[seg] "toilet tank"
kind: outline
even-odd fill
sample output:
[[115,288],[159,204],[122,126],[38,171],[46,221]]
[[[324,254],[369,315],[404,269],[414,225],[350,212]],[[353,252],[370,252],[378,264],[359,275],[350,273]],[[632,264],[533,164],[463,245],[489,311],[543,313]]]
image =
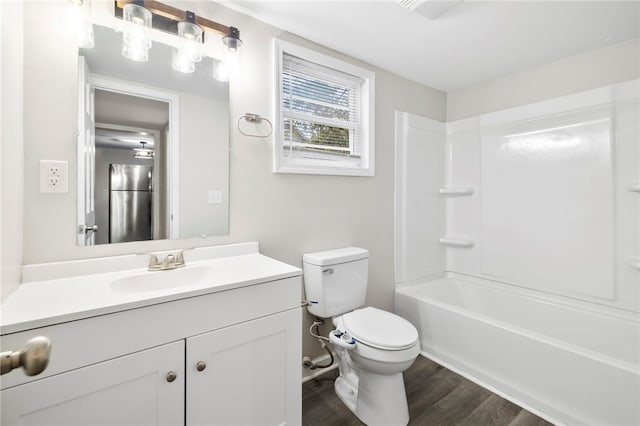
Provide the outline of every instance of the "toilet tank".
[[368,250],[354,247],[343,248],[319,252],[304,254],[303,259],[304,282],[306,297],[309,302],[308,309],[311,314],[323,318],[328,318],[348,312],[363,305],[365,301],[368,273]]

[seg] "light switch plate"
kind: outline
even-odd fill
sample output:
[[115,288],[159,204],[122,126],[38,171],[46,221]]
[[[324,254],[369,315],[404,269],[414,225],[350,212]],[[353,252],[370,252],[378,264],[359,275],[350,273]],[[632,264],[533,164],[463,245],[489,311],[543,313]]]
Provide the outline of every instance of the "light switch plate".
[[40,193],[68,193],[68,161],[48,160],[40,160]]

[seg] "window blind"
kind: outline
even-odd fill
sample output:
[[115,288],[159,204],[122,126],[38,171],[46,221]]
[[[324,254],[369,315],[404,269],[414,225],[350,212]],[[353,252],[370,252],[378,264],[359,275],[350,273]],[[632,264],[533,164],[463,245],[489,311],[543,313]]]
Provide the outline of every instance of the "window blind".
[[296,157],[325,160],[349,157],[359,158],[361,152],[360,140],[361,136],[361,94],[362,78],[333,69],[284,53],[283,55],[282,80],[283,144],[284,155],[291,158]]

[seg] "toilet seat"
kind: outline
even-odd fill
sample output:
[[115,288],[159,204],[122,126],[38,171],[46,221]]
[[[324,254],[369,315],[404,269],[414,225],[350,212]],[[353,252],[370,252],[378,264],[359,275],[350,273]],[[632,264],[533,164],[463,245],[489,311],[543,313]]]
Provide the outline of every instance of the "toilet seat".
[[359,342],[368,346],[379,349],[393,351],[399,351],[415,346],[418,340],[418,333],[416,329],[410,322],[399,316],[386,311],[371,307],[366,307],[342,315],[342,322],[346,331]]

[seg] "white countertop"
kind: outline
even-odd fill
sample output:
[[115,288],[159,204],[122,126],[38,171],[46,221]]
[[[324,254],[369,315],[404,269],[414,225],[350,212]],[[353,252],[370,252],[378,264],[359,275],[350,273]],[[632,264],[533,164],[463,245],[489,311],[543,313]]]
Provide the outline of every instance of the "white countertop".
[[[59,270],[65,269],[62,262],[55,265],[56,279],[31,281],[21,284],[0,306],[0,335],[18,332],[26,330],[145,306],[277,280],[302,275],[300,269],[262,255],[257,250],[257,244],[250,244],[243,250],[234,250],[233,255],[200,260],[189,260],[189,253],[185,251],[186,267],[174,270],[149,272],[146,267],[72,276],[61,278]],[[165,283],[164,288],[122,288],[122,279],[135,276],[145,279],[156,276]],[[184,277],[195,271],[199,279],[184,285]],[[203,256],[191,255],[191,259]],[[219,254],[221,248],[215,248]]]

